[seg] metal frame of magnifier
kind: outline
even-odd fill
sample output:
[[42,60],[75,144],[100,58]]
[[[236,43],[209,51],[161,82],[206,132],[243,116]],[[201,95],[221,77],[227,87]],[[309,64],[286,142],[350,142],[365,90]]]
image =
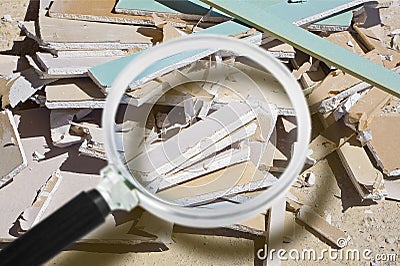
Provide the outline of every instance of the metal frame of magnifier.
[[[113,210],[130,210],[139,205],[160,218],[179,224],[188,226],[213,227],[236,223],[250,218],[256,214],[269,208],[275,200],[281,197],[288,191],[305,162],[310,135],[311,124],[308,108],[300,86],[285,66],[259,47],[234,38],[214,35],[198,35],[194,34],[172,40],[156,46],[145,51],[129,63],[126,68],[121,71],[113,85],[104,107],[102,124],[104,128],[105,140],[104,144],[109,164],[102,172],[103,180],[95,189],[80,194],[58,210],[3,249],[0,253],[0,265],[41,265],[66,247],[104,222],[107,215]],[[220,209],[191,208],[178,206],[158,199],[155,195],[145,190],[141,184],[131,176],[127,168],[120,159],[116,146],[115,137],[115,117],[121,100],[129,83],[145,70],[159,60],[175,54],[202,49],[226,50],[247,57],[262,66],[277,79],[279,83],[283,86],[293,105],[297,115],[298,135],[293,154],[288,166],[274,185],[257,197],[245,203],[232,207]]]

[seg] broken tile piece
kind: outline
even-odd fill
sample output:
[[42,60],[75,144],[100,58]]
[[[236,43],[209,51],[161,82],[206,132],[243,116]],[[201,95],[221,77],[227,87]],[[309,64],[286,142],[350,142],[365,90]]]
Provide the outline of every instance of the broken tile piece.
[[5,110],[0,112],[0,188],[4,186],[11,181],[14,176],[19,173],[22,169],[26,167],[27,161],[21,142],[19,134],[12,114],[9,110]]

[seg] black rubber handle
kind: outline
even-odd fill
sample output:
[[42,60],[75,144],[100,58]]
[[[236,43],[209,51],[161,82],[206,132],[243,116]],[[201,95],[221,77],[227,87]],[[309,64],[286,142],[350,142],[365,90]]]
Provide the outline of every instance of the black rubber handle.
[[106,217],[110,211],[109,206],[97,190],[81,193],[58,210],[4,248],[0,253],[0,265],[8,265],[12,266],[21,265],[40,265],[47,261],[74,242],[82,237],[104,222]]

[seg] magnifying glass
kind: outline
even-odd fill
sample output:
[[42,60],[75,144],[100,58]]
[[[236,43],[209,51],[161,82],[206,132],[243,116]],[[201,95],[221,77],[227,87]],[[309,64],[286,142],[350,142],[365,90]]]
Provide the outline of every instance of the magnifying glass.
[[[131,210],[139,205],[156,216],[177,224],[204,228],[215,227],[241,222],[269,208],[275,200],[285,196],[305,162],[310,134],[310,123],[308,107],[298,83],[285,66],[258,46],[230,37],[193,34],[164,43],[142,52],[121,71],[110,90],[103,114],[104,146],[109,164],[102,172],[103,180],[95,189],[80,194],[47,218],[10,244],[0,252],[0,262],[4,265],[37,265],[45,262],[63,249],[104,222],[105,217],[113,210]],[[279,103],[274,102],[277,94],[288,99],[295,114],[296,140],[291,145],[290,160],[279,175],[273,175],[268,166],[262,173],[260,166],[262,161],[273,159],[274,150],[267,159],[271,145],[275,150],[279,137],[274,129],[279,112]],[[174,72],[159,68],[152,74],[156,66],[165,64],[168,60],[179,63]],[[214,56],[204,58],[205,52]],[[203,58],[194,58],[203,53]]]

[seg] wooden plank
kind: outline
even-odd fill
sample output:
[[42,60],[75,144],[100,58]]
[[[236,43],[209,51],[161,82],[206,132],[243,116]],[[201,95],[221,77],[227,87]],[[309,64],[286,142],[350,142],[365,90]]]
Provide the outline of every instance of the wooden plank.
[[[178,68],[189,64],[215,52],[214,50],[206,49],[199,51],[191,51],[167,57],[161,60],[156,64],[153,65],[137,77],[130,87],[134,88],[146,82]],[[97,85],[103,88],[110,88],[119,72],[131,61],[141,54],[138,52],[129,56],[101,65],[89,69],[89,75]],[[194,34],[214,34],[227,36],[244,32],[247,32],[250,28],[234,22],[230,21],[200,31]],[[256,43],[261,42],[261,35],[258,31],[256,34],[245,38],[244,39],[250,42],[254,42]]]
[[[93,0],[89,1],[69,0],[55,0],[49,10],[49,16],[54,18],[67,19],[91,21],[125,24],[132,24],[152,26],[154,25],[154,20],[150,14],[145,15],[123,14],[117,14],[113,12],[116,0]],[[165,18],[172,25],[178,27],[186,27],[186,22],[176,17]]]
[[258,5],[255,2],[241,1],[205,0],[201,0],[204,2],[223,11],[228,14],[231,15],[245,23],[269,34],[328,64],[337,67],[345,72],[371,84],[389,93],[400,96],[400,89],[397,85],[400,84],[400,76],[392,71],[389,70],[355,54],[354,53],[320,38],[313,34],[286,21],[281,19],[264,7],[260,1]]

